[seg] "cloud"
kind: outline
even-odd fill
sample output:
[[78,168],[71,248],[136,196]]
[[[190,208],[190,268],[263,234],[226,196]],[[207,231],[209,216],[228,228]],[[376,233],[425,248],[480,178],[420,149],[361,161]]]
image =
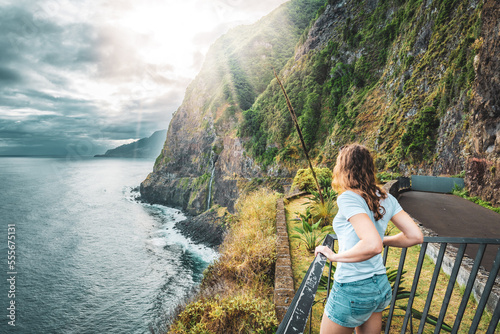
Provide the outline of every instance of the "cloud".
[[0,67],[0,84],[9,84],[16,83],[21,81],[21,77],[17,72],[6,67]]
[[186,87],[200,69],[209,46],[223,33],[239,22],[248,22],[257,19],[285,0],[266,0],[252,1],[230,0],[144,1],[92,0],[80,2],[65,0],[0,0],[0,154],[67,154],[72,152],[94,154],[110,148],[104,145],[145,137],[157,130],[167,128],[172,115],[182,102]]
[[219,24],[213,29],[209,31],[204,31],[197,34],[195,36],[193,39],[193,43],[204,47],[208,47],[220,36],[224,33],[228,31],[231,26],[228,22],[223,24]]

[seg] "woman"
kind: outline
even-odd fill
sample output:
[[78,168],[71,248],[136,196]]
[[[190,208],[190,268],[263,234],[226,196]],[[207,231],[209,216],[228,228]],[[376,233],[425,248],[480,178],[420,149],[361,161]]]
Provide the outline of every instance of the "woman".
[[[356,144],[341,147],[333,173],[332,185],[340,194],[337,201],[339,210],[333,222],[333,227],[338,237],[339,249],[337,254],[325,246],[317,246],[315,254],[322,253],[332,262],[338,262],[334,278],[334,286],[325,306],[320,334],[333,333],[337,334],[352,333],[355,327],[357,334],[380,333],[382,324],[382,311],[389,305],[392,295],[391,287],[387,277],[381,254],[384,245],[400,247],[409,247],[423,242],[423,236],[419,228],[408,214],[404,212],[396,199],[376,185],[375,169],[372,156],[366,147]],[[384,236],[389,219],[402,232],[393,236]]]

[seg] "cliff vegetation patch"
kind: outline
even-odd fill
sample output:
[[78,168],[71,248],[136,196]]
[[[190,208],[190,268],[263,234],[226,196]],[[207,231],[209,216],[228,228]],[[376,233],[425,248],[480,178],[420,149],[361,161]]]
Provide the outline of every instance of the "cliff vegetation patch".
[[170,333],[273,333],[278,325],[273,302],[274,270],[276,259],[276,204],[277,194],[266,189],[260,189],[239,199],[236,206],[237,212],[229,228],[228,234],[220,247],[220,258],[206,269],[199,293],[194,301],[185,306],[184,310],[180,312],[170,329]]

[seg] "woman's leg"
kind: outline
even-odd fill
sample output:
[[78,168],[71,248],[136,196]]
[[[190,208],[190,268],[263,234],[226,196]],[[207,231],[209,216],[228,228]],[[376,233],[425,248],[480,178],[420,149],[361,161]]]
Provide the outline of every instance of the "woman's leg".
[[368,320],[364,323],[356,328],[356,334],[379,334],[381,333],[382,325],[382,312],[377,312],[372,314]]
[[355,328],[350,328],[344,327],[330,320],[326,314],[323,314],[320,330],[320,334],[352,334],[354,329]]

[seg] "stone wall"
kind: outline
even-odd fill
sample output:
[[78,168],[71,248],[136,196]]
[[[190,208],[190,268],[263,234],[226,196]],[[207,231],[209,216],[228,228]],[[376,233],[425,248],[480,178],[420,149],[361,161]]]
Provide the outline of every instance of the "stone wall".
[[281,322],[295,294],[293,276],[292,270],[288,235],[285,215],[284,202],[281,197],[277,202],[276,228],[277,232],[277,259],[275,271],[275,278],[274,301],[276,309],[277,319]]
[[395,197],[396,198],[398,198],[399,194],[399,185],[397,180],[393,180],[388,182],[383,186],[384,190]]

